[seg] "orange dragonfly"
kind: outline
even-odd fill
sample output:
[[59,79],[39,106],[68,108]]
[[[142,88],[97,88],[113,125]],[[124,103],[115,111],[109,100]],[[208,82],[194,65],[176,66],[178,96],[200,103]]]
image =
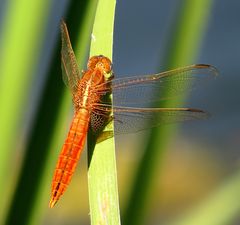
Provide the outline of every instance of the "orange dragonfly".
[[[102,133],[103,129],[110,120],[114,120],[114,133],[117,134],[135,132],[159,125],[165,123],[207,118],[208,114],[202,110],[190,108],[147,108],[145,103],[162,101],[184,93],[188,89],[195,86],[208,78],[215,77],[218,71],[212,66],[203,64],[192,65],[152,75],[113,79],[112,64],[110,60],[106,57],[101,55],[91,57],[88,62],[86,71],[80,72],[71,44],[66,24],[62,20],[61,25],[62,46],[61,57],[64,83],[70,88],[72,96],[74,108],[74,115],[69,132],[62,148],[56,167],[52,183],[52,194],[49,206],[53,207],[65,191],[71,180],[85,143],[87,133],[90,128],[97,137]],[[161,90],[164,86],[168,86],[168,91],[156,95],[155,92]],[[108,97],[113,93],[113,106]],[[107,138],[112,137],[109,133]],[[114,116],[110,116],[112,111]]]

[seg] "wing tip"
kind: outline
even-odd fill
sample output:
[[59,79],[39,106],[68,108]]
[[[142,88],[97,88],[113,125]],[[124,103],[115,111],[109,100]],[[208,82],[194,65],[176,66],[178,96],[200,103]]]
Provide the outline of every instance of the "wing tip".
[[219,71],[218,70],[215,66],[208,64],[195,64],[194,66],[197,68],[203,69],[207,69],[213,73],[215,77],[219,75]]
[[67,28],[67,26],[65,21],[62,17],[60,21],[60,27],[62,35],[64,32],[66,32]]
[[[193,108],[192,108],[188,108],[187,111],[201,114],[201,119],[207,119],[212,116],[211,115],[209,112],[199,109]],[[203,116],[204,114],[204,118]]]

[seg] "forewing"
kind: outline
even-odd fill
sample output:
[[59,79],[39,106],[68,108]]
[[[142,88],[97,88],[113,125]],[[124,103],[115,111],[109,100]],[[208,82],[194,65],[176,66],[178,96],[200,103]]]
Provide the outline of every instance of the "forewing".
[[73,93],[76,91],[76,87],[77,83],[80,78],[80,73],[79,68],[77,64],[76,58],[72,48],[68,32],[67,27],[64,21],[61,21],[61,31],[62,43],[61,56],[62,72],[63,80],[65,84],[69,87],[72,93]]
[[215,67],[209,65],[201,64],[193,65],[172,70],[152,75],[145,75],[141,76],[116,79],[111,80],[112,85],[113,99],[114,105],[123,106],[131,106],[142,107],[146,103],[156,103],[165,100],[173,98],[185,93],[186,91],[190,91],[201,85],[211,78],[214,78],[218,73]]

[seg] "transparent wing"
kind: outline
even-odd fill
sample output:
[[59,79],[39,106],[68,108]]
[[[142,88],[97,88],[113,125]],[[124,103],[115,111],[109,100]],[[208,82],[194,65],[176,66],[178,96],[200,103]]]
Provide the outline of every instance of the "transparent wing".
[[[217,69],[210,65],[201,64],[197,64],[168,71],[152,75],[146,75],[134,77],[116,79],[110,80],[113,94],[113,100],[115,105],[122,106],[132,106],[141,107],[143,103],[156,102],[169,99],[185,93],[185,92],[193,89],[205,83],[208,79],[216,77],[218,73]],[[102,94],[105,91],[102,91],[100,86],[96,88],[96,91],[101,90],[98,94]],[[101,84],[106,86],[106,84]],[[105,90],[106,92],[109,90]]]
[[[194,120],[206,119],[210,116],[208,113],[198,109],[188,108],[141,108],[123,107],[113,106],[114,131],[116,134],[129,133],[137,132],[143,130],[151,128],[161,126],[159,125],[179,122]],[[94,112],[99,115],[103,114],[108,111],[111,111],[111,106],[106,104],[96,104],[94,107]]]
[[80,73],[79,68],[77,64],[76,58],[72,48],[68,32],[67,27],[64,21],[62,19],[61,24],[61,31],[62,43],[61,56],[62,74],[64,83],[69,87],[72,93],[73,93],[76,91],[76,87],[77,83],[80,78]]

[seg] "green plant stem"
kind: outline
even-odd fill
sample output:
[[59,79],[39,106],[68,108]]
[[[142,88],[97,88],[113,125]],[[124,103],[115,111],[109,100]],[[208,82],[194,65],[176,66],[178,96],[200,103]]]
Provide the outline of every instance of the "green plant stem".
[[[33,123],[31,135],[29,137],[26,145],[25,156],[17,185],[7,217],[6,224],[39,224],[44,210],[48,209],[48,203],[50,195],[52,176],[57,158],[63,142],[63,128],[69,113],[70,105],[69,91],[65,92],[64,86],[61,77],[60,52],[60,44],[55,50],[50,69],[48,72],[47,80],[39,103]],[[67,17],[67,21],[77,20],[74,18],[79,18],[79,13],[82,17],[76,25],[77,29],[71,29],[71,36],[74,40],[73,47],[78,39],[85,43],[78,50],[78,58],[84,59],[88,51],[89,42],[91,27],[91,22],[94,18],[96,5],[96,0],[88,1],[78,1],[76,0],[71,2]],[[90,27],[83,25],[83,23],[88,23]],[[81,68],[85,60],[81,60]],[[72,13],[77,9],[76,14]]]
[[13,188],[8,184],[13,183],[11,174],[12,168],[12,158],[16,153],[15,149],[19,148],[19,138],[18,134],[23,116],[28,97],[28,94],[31,89],[31,84],[36,67],[37,61],[40,56],[41,44],[43,40],[47,17],[45,16],[48,12],[51,1],[34,1],[21,0],[17,1],[8,1],[8,5],[7,10],[3,19],[2,26],[1,40],[0,47],[1,45],[0,74],[0,130],[0,192],[3,193],[0,203],[0,218],[3,219],[5,217],[9,196]]
[[[95,141],[93,136],[89,133],[88,138],[89,167],[88,174],[89,197],[91,222],[92,225],[103,224],[108,224],[115,225],[120,224],[119,206],[118,199],[117,178],[115,156],[115,152],[114,139],[112,138],[106,141],[100,143],[95,146]],[[115,9],[115,0],[99,0],[92,35],[90,56],[97,55],[104,55],[111,59],[112,57],[113,33]],[[113,123],[112,125],[111,124],[113,130]]]
[[[149,202],[152,197],[151,192],[154,186],[155,182],[153,181],[159,179],[159,170],[157,170],[163,159],[165,150],[170,140],[170,136],[172,136],[177,126],[160,126],[160,128],[152,129],[151,134],[149,139],[141,161],[140,161],[139,166],[128,203],[124,216],[124,225],[134,225],[145,224],[145,220],[149,207]],[[176,22],[167,47],[166,59],[164,69],[174,68],[192,63],[196,58],[205,29],[206,28],[212,1],[206,0],[199,1],[197,0],[186,0],[181,2],[182,3],[180,9],[179,14],[176,18]],[[183,101],[183,99],[176,100],[163,103],[160,107],[167,107],[174,102],[175,103]],[[164,91],[168,91],[167,85]]]

